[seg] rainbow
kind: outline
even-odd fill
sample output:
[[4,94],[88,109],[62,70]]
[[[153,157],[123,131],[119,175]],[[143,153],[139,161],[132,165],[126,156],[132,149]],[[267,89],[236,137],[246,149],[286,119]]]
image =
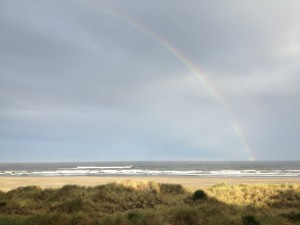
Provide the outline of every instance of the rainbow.
[[222,109],[227,116],[231,123],[232,128],[235,134],[238,138],[240,142],[242,148],[245,154],[249,161],[255,160],[255,157],[245,136],[242,128],[240,124],[235,118],[232,113],[229,109],[227,105],[225,100],[217,89],[213,85],[209,80],[206,75],[197,68],[188,57],[184,55],[181,51],[174,46],[164,38],[160,36],[156,33],[148,28],[126,16],[122,15],[121,14],[103,7],[95,2],[93,1],[81,1],[87,6],[118,20],[141,32],[150,38],[159,45],[170,53],[191,72],[191,76],[198,81],[205,87],[208,92],[220,105]]

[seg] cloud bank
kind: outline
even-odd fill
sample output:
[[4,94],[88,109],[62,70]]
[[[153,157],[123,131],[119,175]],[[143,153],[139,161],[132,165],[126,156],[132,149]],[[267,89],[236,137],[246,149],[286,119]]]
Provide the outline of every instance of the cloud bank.
[[[291,0],[287,2],[261,1],[187,1],[142,2],[135,0],[125,1],[34,1],[3,0],[0,4],[0,161],[9,161],[156,160],[247,160],[252,157],[258,160],[300,159],[299,117],[300,111],[300,25],[300,2]],[[167,42],[189,60],[213,86],[223,99],[222,105],[186,64],[163,45],[163,40]],[[163,38],[161,43],[149,34]],[[234,127],[234,123],[239,125],[239,134]],[[250,149],[245,149],[245,141]]]

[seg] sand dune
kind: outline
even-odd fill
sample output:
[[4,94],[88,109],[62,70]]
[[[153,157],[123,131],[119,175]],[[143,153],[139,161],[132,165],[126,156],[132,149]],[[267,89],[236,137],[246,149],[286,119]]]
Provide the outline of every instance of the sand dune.
[[8,191],[16,188],[22,186],[26,186],[35,185],[39,186],[43,188],[58,188],[64,185],[69,184],[73,184],[87,186],[93,186],[105,184],[113,182],[120,182],[125,180],[142,181],[153,181],[161,183],[181,184],[184,186],[192,188],[206,188],[218,183],[225,182],[229,184],[278,184],[291,183],[300,184],[300,178],[214,178],[192,177],[178,177],[180,176],[172,177],[150,176],[133,177],[133,176],[116,177],[111,176],[107,177],[0,177],[0,191]]

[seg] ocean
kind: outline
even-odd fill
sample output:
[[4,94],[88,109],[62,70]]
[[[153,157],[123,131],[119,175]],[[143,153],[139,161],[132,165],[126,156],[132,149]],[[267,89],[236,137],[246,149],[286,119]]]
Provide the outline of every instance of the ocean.
[[224,161],[164,161],[117,161],[113,162],[69,162],[47,163],[0,163],[0,176],[187,176],[210,177],[291,177],[300,178],[300,161],[236,161],[232,162]]

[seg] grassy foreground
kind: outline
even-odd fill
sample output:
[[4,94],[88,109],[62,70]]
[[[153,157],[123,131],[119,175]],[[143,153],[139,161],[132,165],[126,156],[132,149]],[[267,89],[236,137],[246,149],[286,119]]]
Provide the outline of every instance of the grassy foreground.
[[0,192],[0,225],[78,225],[96,225],[100,224],[109,225],[113,224],[128,225],[157,225],[161,224],[170,225],[208,225],[229,224],[250,225],[267,224],[271,225],[290,224],[300,224],[300,185],[233,185],[219,184],[205,190],[188,190],[180,185],[168,184],[161,184],[153,182],[136,182],[126,181],[121,183],[114,183],[93,187],[84,187],[72,185],[68,185],[58,189],[42,189],[36,186],[22,187],[6,192]]

